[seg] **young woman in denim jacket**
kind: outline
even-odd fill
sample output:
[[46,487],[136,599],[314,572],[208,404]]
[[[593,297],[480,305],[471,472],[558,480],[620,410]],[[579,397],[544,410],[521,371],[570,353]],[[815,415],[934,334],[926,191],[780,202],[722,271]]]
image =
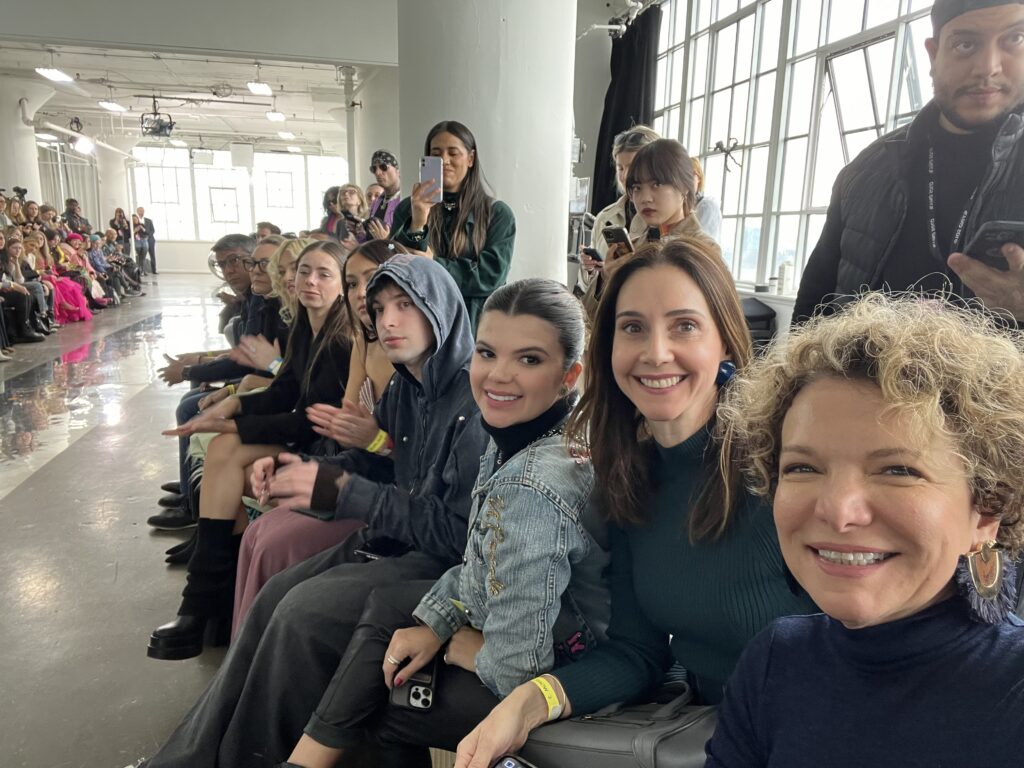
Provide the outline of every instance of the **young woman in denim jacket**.
[[[287,764],[314,768],[346,764],[345,752],[370,737],[381,749],[377,765],[430,766],[426,745],[451,748],[510,691],[523,682],[576,659],[604,637],[610,607],[603,572],[608,562],[606,530],[594,501],[594,479],[588,457],[567,447],[563,427],[575,401],[573,388],[580,373],[584,331],[582,308],[564,287],[550,280],[530,279],[499,288],[488,301],[482,315],[470,372],[471,387],[491,440],[475,484],[465,557],[436,582],[409,582],[373,592],[354,638]],[[411,676],[433,662],[436,694],[428,711],[388,705],[388,689],[412,688]]]

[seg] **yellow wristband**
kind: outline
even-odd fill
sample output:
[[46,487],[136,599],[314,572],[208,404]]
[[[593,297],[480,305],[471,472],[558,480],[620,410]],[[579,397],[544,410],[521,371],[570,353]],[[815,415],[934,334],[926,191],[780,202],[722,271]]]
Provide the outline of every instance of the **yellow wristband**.
[[388,434],[383,429],[379,429],[375,437],[367,447],[366,450],[371,453],[376,453],[387,443]]
[[228,389],[229,396],[237,394],[236,393],[236,388],[234,384],[228,384],[227,387],[227,391]]
[[536,677],[531,680],[540,690],[546,701],[548,708],[548,722],[559,719],[564,706],[559,702],[558,697],[552,685],[543,677]]

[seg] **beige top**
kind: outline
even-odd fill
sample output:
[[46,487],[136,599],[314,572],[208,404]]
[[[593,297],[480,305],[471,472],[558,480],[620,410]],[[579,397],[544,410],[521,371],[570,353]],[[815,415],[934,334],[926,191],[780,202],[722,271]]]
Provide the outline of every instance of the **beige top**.
[[[605,228],[609,226],[618,227],[627,227],[626,210],[627,197],[624,195],[615,202],[601,210],[596,216],[592,232],[591,246],[604,258],[608,250],[608,245],[603,234]],[[581,267],[577,279],[577,286],[581,293],[586,293],[595,273],[590,273]]]

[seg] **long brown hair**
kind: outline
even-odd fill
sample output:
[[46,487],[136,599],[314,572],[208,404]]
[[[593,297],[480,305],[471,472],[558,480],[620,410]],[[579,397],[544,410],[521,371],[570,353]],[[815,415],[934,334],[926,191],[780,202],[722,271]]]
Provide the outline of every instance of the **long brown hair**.
[[[568,424],[567,440],[589,445],[596,478],[602,490],[606,514],[611,521],[621,524],[642,524],[648,521],[649,468],[652,447],[649,439],[643,438],[645,427],[642,415],[615,382],[612,364],[617,299],[625,283],[641,270],[667,265],[682,270],[695,282],[708,303],[712,317],[727,351],[739,371],[752,359],[751,340],[733,280],[722,259],[718,246],[707,237],[695,236],[647,243],[634,255],[629,257],[610,275],[595,316],[585,369],[584,393]],[[689,516],[689,534],[692,541],[708,538],[717,539],[728,529],[732,510],[742,492],[741,483],[726,484],[720,469],[716,464],[699,496],[691,504]]]
[[[441,133],[448,133],[456,137],[474,157],[458,192],[458,206],[450,244],[451,252],[447,254],[442,253],[442,222],[444,206],[438,203],[432,207],[428,217],[429,243],[433,254],[451,258],[458,258],[465,255],[477,260],[485,245],[494,200],[488,191],[475,138],[469,128],[460,122],[450,120],[440,122],[431,129],[426,139],[424,154],[431,155],[431,141]],[[468,238],[465,231],[470,218],[474,219],[472,238]]]
[[354,255],[359,255],[378,265],[383,264],[398,253],[408,253],[405,247],[393,240],[381,239],[374,239],[366,242],[358,246],[349,253],[342,272],[343,294],[353,336],[359,330],[368,345],[377,338],[375,329],[367,329],[350,303],[347,273],[349,261]]

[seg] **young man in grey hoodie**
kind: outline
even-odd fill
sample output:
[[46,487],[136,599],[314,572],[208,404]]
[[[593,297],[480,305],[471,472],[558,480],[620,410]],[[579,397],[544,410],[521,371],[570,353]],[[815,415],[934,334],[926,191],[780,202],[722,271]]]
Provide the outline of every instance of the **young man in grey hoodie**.
[[[378,334],[397,372],[375,411],[381,427],[395,440],[390,462],[354,449],[333,458],[289,467],[292,471],[270,481],[270,493],[325,519],[354,518],[367,522],[366,531],[275,576],[263,587],[216,677],[161,750],[142,765],[148,768],[213,768],[218,765],[272,766],[287,757],[337,667],[373,588],[404,580],[435,579],[463,557],[471,493],[487,441],[469,386],[468,369],[473,346],[467,313],[456,283],[441,266],[423,257],[399,255],[382,265],[368,287],[367,302],[372,317],[379,313]],[[387,537],[411,548],[404,554],[364,562],[354,551],[378,537]]]

